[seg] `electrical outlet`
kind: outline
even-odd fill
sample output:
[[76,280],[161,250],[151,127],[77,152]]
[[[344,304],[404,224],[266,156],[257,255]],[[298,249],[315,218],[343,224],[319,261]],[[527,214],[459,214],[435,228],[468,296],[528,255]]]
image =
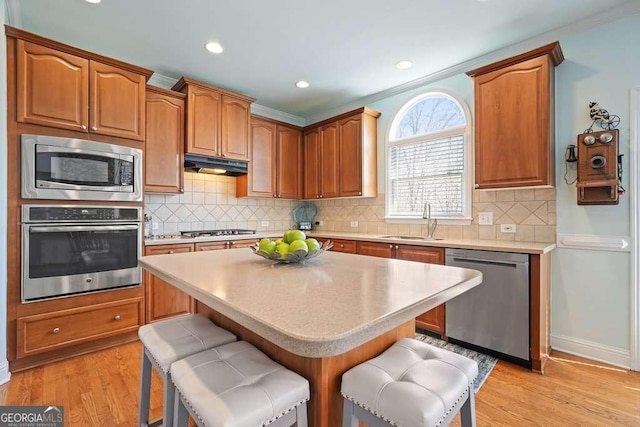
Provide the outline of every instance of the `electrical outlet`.
[[516,225],[514,224],[501,224],[500,227],[500,231],[503,233],[516,233]]
[[323,226],[324,224],[322,220],[317,220],[316,222],[315,220],[315,225],[318,226]]
[[358,221],[351,221],[350,226],[353,228],[357,228],[358,226]]
[[491,212],[480,212],[479,215],[479,224],[482,225],[492,225],[493,223],[493,213]]
[[262,227],[268,227],[269,225],[269,221],[262,221],[261,224]]

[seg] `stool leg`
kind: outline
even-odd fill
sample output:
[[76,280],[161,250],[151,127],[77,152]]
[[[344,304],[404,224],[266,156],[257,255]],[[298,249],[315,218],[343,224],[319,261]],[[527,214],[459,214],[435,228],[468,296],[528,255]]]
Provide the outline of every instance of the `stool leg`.
[[140,387],[139,414],[138,422],[139,426],[147,426],[149,419],[150,392],[151,380],[151,363],[143,346],[142,353]]
[[170,377],[170,373],[163,373],[164,388],[163,411],[163,427],[172,427],[174,418],[175,394],[176,390],[174,385]]
[[296,408],[296,427],[308,427],[307,410],[307,403],[305,402],[297,407]]
[[343,422],[342,427],[358,427],[358,421],[354,414],[354,403],[349,400],[345,398],[343,401]]
[[471,386],[468,391],[468,396],[466,400],[460,410],[461,418],[461,427],[476,427],[475,416],[475,409],[474,392]]
[[188,411],[180,395],[175,398],[175,410],[173,422],[174,427],[187,427],[188,423]]

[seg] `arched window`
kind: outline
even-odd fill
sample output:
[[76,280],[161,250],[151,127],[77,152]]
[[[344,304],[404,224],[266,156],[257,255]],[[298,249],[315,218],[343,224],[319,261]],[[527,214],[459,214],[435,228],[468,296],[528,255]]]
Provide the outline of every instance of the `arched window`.
[[437,92],[428,92],[413,99],[402,107],[393,120],[388,140],[387,151],[387,181],[386,216],[390,219],[401,219],[422,218],[426,202],[430,204],[432,217],[446,219],[463,219],[468,220],[471,216],[471,201],[469,152],[467,148],[470,128],[468,115],[460,102],[448,94]]

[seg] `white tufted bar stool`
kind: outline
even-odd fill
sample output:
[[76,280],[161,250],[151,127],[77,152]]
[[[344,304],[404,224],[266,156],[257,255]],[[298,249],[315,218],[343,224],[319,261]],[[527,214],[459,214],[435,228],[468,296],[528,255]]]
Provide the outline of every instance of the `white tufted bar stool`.
[[[138,335],[143,345],[140,387],[140,399],[138,425],[142,427],[162,425],[168,427],[173,425],[173,417],[175,394],[175,388],[171,379],[170,367],[173,362],[196,353],[236,341],[236,336],[230,332],[217,326],[205,317],[195,314],[186,314],[139,327]],[[149,423],[150,388],[151,382],[151,368],[152,364],[163,378],[164,393],[163,400],[163,418]]]
[[343,374],[341,388],[341,392],[344,397],[343,427],[357,427],[359,419],[372,427],[390,426],[419,427],[447,426],[459,410],[461,414],[463,427],[475,427],[474,391],[470,388],[478,373],[478,366],[476,362],[465,357],[414,339],[403,338],[377,357],[356,366]]
[[189,413],[199,426],[216,427],[286,427],[294,425],[298,427],[307,427],[307,402],[310,396],[309,384],[306,379],[278,364],[252,345],[242,340],[187,357],[172,364],[171,368],[172,378],[179,396],[175,401],[176,406],[174,425],[178,427],[186,427]]

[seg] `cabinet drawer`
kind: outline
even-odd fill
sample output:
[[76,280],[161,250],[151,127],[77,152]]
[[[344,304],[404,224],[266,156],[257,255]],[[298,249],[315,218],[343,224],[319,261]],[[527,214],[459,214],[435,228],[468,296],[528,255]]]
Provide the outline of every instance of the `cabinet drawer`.
[[171,254],[178,253],[193,252],[193,244],[170,244],[168,245],[157,245],[149,246],[145,247],[145,255],[152,255]]
[[355,241],[345,240],[331,240],[333,243],[332,251],[351,253],[355,254],[356,252],[356,243]]
[[135,298],[126,300],[88,306],[51,313],[30,316],[19,318],[17,323],[18,333],[18,357],[24,357],[65,347],[129,332],[136,331],[143,323],[142,298]]

